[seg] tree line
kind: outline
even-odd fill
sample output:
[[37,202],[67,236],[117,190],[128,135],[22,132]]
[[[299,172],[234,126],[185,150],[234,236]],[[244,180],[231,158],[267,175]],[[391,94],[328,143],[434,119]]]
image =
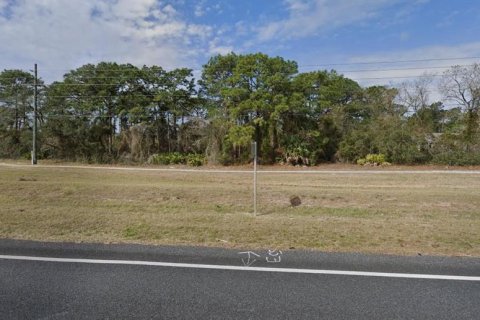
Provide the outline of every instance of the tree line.
[[[84,65],[65,74],[62,80],[47,85],[40,78],[38,90],[39,158],[106,163],[119,162],[145,162],[171,155],[196,155],[210,163],[233,164],[250,162],[252,140],[258,143],[260,162],[267,164],[282,163],[313,165],[324,162],[343,162],[354,163],[370,154],[382,154],[387,161],[398,164],[421,164],[432,163],[456,165],[480,164],[479,114],[480,102],[480,68],[478,64],[451,67],[435,82],[444,98],[430,104],[429,90],[431,78],[422,77],[395,87],[387,86],[362,87],[356,82],[330,69],[299,73],[297,62],[260,53],[240,55],[232,53],[212,57],[203,67],[200,79],[195,81],[192,69],[184,68],[167,71],[159,66],[142,66],[105,62]],[[29,158],[31,150],[34,76],[23,70],[4,70],[0,75],[0,158]]]

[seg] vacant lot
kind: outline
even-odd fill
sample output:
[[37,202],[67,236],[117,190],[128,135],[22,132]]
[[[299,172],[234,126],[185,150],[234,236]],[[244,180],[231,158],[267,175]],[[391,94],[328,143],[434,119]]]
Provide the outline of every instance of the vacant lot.
[[[363,172],[277,173],[258,173],[258,217],[252,216],[252,174],[243,172],[179,172],[40,167],[0,166],[0,238],[31,239],[53,241],[126,242],[161,244],[187,244],[251,248],[308,248],[329,251],[351,251],[399,254],[480,255],[480,174],[430,173],[401,173],[397,172],[369,174]],[[302,205],[291,208],[289,198],[295,195],[301,197]]]

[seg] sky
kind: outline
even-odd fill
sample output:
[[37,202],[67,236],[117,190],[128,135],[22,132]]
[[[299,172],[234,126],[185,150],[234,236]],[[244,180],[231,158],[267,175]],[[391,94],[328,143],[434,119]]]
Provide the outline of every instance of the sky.
[[465,65],[480,61],[480,1],[476,0],[225,0],[164,0],[0,0],[0,69],[16,69],[31,70],[37,62],[40,76],[48,82],[62,79],[63,74],[84,64],[108,61],[138,65],[158,65],[168,70],[179,67],[191,67],[198,78],[202,66],[214,55],[232,52],[243,54],[259,52],[296,61],[301,72],[323,69],[335,69],[365,86],[374,84],[391,85],[426,73],[439,75],[450,65]]

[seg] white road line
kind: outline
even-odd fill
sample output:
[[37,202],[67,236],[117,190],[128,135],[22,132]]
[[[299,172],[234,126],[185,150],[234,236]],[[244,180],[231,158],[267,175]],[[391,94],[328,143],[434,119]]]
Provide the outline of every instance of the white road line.
[[[476,175],[480,174],[480,170],[382,170],[317,170],[260,170],[257,171],[258,174],[459,174]],[[11,167],[49,168],[72,169],[84,169],[107,170],[130,171],[142,171],[165,172],[177,172],[200,173],[243,173],[252,174],[254,170],[245,170],[201,169],[188,169],[152,168],[130,167],[114,167],[92,166],[60,165],[38,165],[34,166],[30,165],[14,164],[0,163],[0,166]]]
[[4,255],[0,255],[0,259],[9,260],[35,261],[48,262],[73,263],[98,264],[127,265],[132,265],[149,266],[183,268],[223,270],[244,271],[270,272],[283,273],[310,274],[335,275],[356,276],[378,277],[397,278],[420,279],[445,280],[470,281],[480,281],[480,277],[472,276],[439,275],[425,274],[393,273],[354,271],[332,270],[301,269],[295,268],[277,268],[255,267],[220,265],[198,264],[176,263],[148,261],[126,260],[110,260],[67,258],[42,257],[26,256]]

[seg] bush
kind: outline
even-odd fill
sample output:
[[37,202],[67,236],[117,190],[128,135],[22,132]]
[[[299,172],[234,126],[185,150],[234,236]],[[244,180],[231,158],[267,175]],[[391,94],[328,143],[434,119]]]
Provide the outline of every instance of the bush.
[[362,166],[366,164],[367,163],[366,159],[362,158],[363,159],[358,159],[357,162],[358,165],[362,165]]
[[313,164],[314,165],[316,163],[312,163],[311,159],[311,155],[313,154],[308,148],[303,145],[301,145],[294,148],[288,149],[284,156],[285,158],[285,163],[295,166],[298,165],[304,165],[308,166]]
[[365,159],[367,163],[376,164],[374,163],[381,165],[379,164],[383,164],[385,161],[385,155],[383,154],[368,154]]
[[164,165],[177,164],[185,164],[185,156],[177,152],[176,152],[171,153],[157,154],[151,156],[149,160],[149,163],[154,164]]
[[197,167],[198,166],[202,166],[205,162],[205,158],[203,155],[197,154],[188,154],[186,158],[187,163],[189,166],[193,166]]
[[[470,143],[466,142],[464,137],[458,134],[452,133],[447,133],[441,136],[440,140],[435,143],[431,151],[433,156],[431,162],[432,164],[452,165],[463,166],[476,165],[480,165],[480,143]],[[476,141],[480,141],[480,135],[476,137]]]
[[357,164],[362,165],[378,165],[389,164],[386,162],[385,155],[383,154],[368,154],[366,157],[361,159],[357,160]]
[[174,153],[155,154],[149,157],[148,162],[149,164],[162,165],[185,164],[192,166],[199,166],[203,165],[205,161],[205,156],[198,154],[182,154],[178,152],[172,152]]
[[439,153],[434,155],[432,161],[433,164],[451,165],[465,166],[474,165],[480,165],[480,153],[462,151],[458,150],[451,150]]
[[168,161],[171,162],[168,164],[185,164],[186,162],[186,156],[178,152],[175,152],[167,154]]
[[169,164],[169,160],[166,154],[154,154],[149,157],[148,162],[149,164],[160,165],[167,165]]

